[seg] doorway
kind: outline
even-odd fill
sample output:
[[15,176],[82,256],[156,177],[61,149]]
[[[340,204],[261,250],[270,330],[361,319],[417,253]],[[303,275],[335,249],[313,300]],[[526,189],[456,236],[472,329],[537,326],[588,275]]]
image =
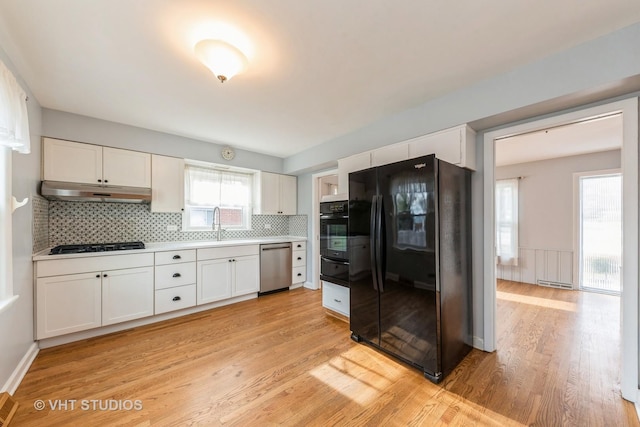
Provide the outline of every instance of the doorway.
[[618,113],[623,115],[623,135],[621,168],[625,178],[623,182],[623,197],[624,201],[622,213],[623,238],[622,289],[621,295],[622,345],[622,361],[620,373],[622,397],[635,403],[638,398],[638,285],[639,271],[637,261],[639,252],[638,237],[638,97],[624,100],[572,112],[485,133],[483,141],[483,215],[485,219],[483,225],[483,270],[476,279],[482,288],[483,302],[483,324],[481,340],[484,351],[496,351],[496,314],[497,308],[495,254],[495,225],[493,220],[495,213],[495,141],[508,136],[536,131],[551,127]]
[[621,291],[622,281],[621,275],[622,267],[622,175],[618,172],[611,173],[591,173],[577,174],[575,178],[575,191],[577,198],[577,213],[576,224],[578,228],[577,233],[578,284],[580,290],[608,293],[619,295]]

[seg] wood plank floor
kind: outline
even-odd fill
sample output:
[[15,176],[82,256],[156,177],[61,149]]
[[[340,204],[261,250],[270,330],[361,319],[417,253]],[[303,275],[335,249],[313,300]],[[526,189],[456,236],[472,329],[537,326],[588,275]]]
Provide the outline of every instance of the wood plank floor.
[[[560,290],[503,281],[498,286],[498,351],[490,354],[474,349],[456,370],[438,386],[426,381],[421,373],[350,339],[348,324],[326,315],[321,305],[321,292],[302,289],[271,295],[198,314],[41,351],[15,394],[20,406],[11,426],[99,426],[108,425],[159,426],[205,425],[254,426],[284,425],[291,426],[366,425],[383,426],[465,425],[488,426],[532,425],[547,426],[639,426],[633,405],[620,397],[620,366],[619,299],[613,296]],[[44,400],[45,408],[39,411],[33,407],[37,399]],[[68,407],[52,409],[50,405],[66,401]]]

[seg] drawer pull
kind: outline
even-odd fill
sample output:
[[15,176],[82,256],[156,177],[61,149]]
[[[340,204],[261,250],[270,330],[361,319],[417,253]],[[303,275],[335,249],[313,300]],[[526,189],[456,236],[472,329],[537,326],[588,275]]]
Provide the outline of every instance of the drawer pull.
[[298,278],[300,276],[302,276],[302,273],[297,273]]
[[174,278],[178,278],[182,276],[181,275],[180,273],[174,273],[172,277]]
[[173,297],[172,301],[180,301],[181,299],[181,297],[180,296],[176,296],[174,297]]
[[299,261],[303,259],[300,257],[297,258],[298,262]]
[[338,303],[341,303],[343,301],[334,298],[334,301]]
[[100,274],[98,274],[97,273],[96,278],[100,278]]
[[108,275],[106,274],[104,274],[103,277],[108,277]]
[[181,259],[181,256],[179,255],[174,255],[173,258],[175,260]]

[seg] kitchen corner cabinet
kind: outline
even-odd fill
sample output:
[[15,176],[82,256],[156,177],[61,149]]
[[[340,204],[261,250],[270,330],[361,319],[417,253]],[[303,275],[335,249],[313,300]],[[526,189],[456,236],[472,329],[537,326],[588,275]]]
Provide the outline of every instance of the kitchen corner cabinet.
[[257,293],[259,289],[259,245],[249,245],[232,247],[197,249],[197,304],[200,305],[252,293]]
[[157,155],[151,155],[151,187],[152,191],[151,212],[170,212],[181,213],[184,209],[184,185],[185,163],[184,159]]
[[275,215],[279,214],[284,215],[295,215],[297,211],[297,178],[293,176],[264,172],[259,172],[255,174],[255,193],[254,206],[255,204],[254,214],[258,214]]
[[119,186],[125,186],[151,188],[151,155],[147,153],[101,146],[49,138],[43,138],[43,180]]

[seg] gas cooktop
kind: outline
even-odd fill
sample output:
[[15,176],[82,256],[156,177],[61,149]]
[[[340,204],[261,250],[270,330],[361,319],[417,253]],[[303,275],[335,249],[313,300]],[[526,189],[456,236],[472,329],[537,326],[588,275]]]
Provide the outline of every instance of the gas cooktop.
[[86,253],[97,252],[118,251],[123,250],[144,249],[145,247],[143,242],[138,241],[136,242],[122,242],[110,243],[88,244],[59,245],[51,249],[49,255]]

